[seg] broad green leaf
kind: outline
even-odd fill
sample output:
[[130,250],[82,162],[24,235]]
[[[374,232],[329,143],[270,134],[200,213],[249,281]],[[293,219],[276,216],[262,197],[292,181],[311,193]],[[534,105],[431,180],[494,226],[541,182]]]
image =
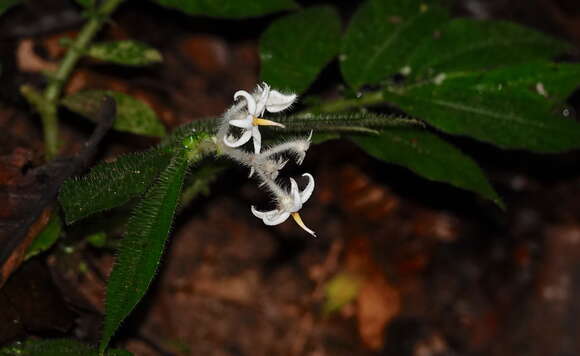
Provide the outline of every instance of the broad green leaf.
[[563,115],[563,104],[559,101],[567,95],[576,85],[574,78],[578,76],[579,65],[545,64],[536,63],[527,65],[521,68],[505,69],[483,73],[474,73],[451,77],[440,76],[436,83],[412,86],[407,89],[399,89],[391,88],[384,91],[384,98],[402,109],[409,114],[422,119],[447,133],[469,136],[504,148],[523,149],[539,152],[560,152],[580,147],[580,123]]
[[144,66],[161,62],[162,60],[162,56],[160,52],[146,44],[145,43],[133,40],[122,40],[118,41],[114,41],[97,43],[90,46],[85,54],[87,55],[100,60],[128,66]]
[[29,247],[25,255],[26,260],[36,255],[49,249],[58,239],[62,231],[62,223],[61,219],[58,214],[54,214],[51,218],[48,223],[45,227],[36,237],[32,243]]
[[[509,92],[514,91],[521,91],[526,93],[533,98],[544,97],[555,103],[560,103],[567,99],[572,93],[576,89],[580,87],[580,64],[576,63],[555,63],[543,61],[538,61],[499,68],[495,70],[477,74],[475,73],[460,73],[454,74],[458,77],[464,78],[466,85],[477,88],[479,90],[492,92],[505,91]],[[438,80],[445,80],[446,75],[444,74],[439,76]]]
[[240,18],[255,17],[269,14],[285,10],[289,10],[297,8],[297,4],[292,0],[254,0],[250,1],[228,0],[155,0],[155,2],[163,6],[176,9],[190,15],[198,15],[221,18]]
[[550,59],[570,48],[567,44],[536,31],[517,24],[501,21],[479,21],[471,19],[454,19],[442,27],[436,36],[431,36],[420,42],[406,62],[407,71],[410,79],[420,79],[432,77],[440,73],[472,71],[477,70],[488,70],[497,67],[532,61],[540,59]]
[[62,104],[70,110],[88,118],[94,121],[102,100],[102,97],[106,95],[114,98],[117,106],[117,116],[113,128],[120,131],[130,132],[137,134],[153,136],[164,136],[166,131],[163,125],[158,119],[154,111],[146,104],[126,94],[114,91],[100,90],[88,90],[76,93],[66,97],[62,100]]
[[170,163],[144,197],[135,207],[134,214],[129,220],[126,233],[121,242],[116,264],[113,269],[107,286],[106,311],[103,333],[99,349],[104,350],[121,323],[131,312],[146,292],[155,274],[172,224],[173,218],[180,196],[183,182],[187,167],[187,160],[184,154],[177,154],[172,159]]
[[[91,346],[72,339],[45,339],[43,340],[30,340],[23,342],[18,342],[10,346],[0,349],[0,356],[99,356],[98,350]],[[105,356],[130,356],[133,354],[124,350],[110,350],[105,353]]]
[[21,1],[23,0],[3,0],[1,1],[0,2],[0,16],[4,14],[6,12],[11,8],[23,2]]
[[330,60],[338,53],[340,37],[340,19],[336,11],[330,7],[313,7],[300,12],[294,13],[276,20],[270,26],[263,34],[260,41],[261,71],[261,79],[274,88],[300,93],[306,90],[316,78],[319,73]]
[[367,0],[357,11],[353,17],[343,40],[340,58],[342,73],[347,83],[356,88],[366,84],[378,83],[399,72],[407,65],[409,57],[420,42],[433,37],[441,25],[448,20],[447,12],[432,1],[400,0]]
[[403,166],[428,179],[450,184],[456,187],[475,192],[503,207],[501,200],[477,164],[469,157],[434,134],[422,129],[402,128],[395,128],[383,131],[379,136],[355,137],[350,138],[371,155],[381,160]]
[[131,199],[142,194],[152,184],[155,179],[168,164],[171,157],[170,153],[160,149],[153,149],[148,151],[128,154],[120,157],[112,162],[104,162],[92,168],[89,174],[83,177],[68,180],[63,184],[59,196],[59,201],[64,211],[66,224],[70,224],[93,214],[123,205]]

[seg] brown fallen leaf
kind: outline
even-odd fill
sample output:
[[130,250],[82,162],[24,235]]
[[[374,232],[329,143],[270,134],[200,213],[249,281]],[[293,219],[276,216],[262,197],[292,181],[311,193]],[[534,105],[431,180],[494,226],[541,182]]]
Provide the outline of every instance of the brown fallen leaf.
[[58,158],[42,166],[29,170],[16,184],[0,186],[0,206],[4,207],[0,220],[0,288],[8,278],[19,266],[23,260],[27,250],[34,238],[48,222],[60,187],[65,180],[85,168],[96,152],[97,146],[112,125],[115,115],[115,104],[111,98],[106,98],[101,109],[99,124],[86,144],[85,149],[74,157]]

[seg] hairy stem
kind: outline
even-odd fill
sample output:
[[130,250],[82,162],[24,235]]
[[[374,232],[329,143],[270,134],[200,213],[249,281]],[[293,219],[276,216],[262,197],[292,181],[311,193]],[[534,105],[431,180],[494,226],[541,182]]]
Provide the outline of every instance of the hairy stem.
[[63,87],[67,81],[79,60],[97,33],[102,27],[112,12],[125,0],[105,0],[84,26],[74,41],[61,62],[58,69],[51,78],[50,82],[44,91],[41,99],[29,102],[34,106],[41,116],[42,120],[45,143],[45,148],[47,159],[54,158],[58,152],[58,122],[57,111],[58,103]]

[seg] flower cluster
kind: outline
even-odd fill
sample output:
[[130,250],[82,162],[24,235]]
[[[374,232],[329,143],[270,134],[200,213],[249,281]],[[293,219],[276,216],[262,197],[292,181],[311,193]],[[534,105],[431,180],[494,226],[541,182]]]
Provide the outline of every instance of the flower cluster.
[[[257,178],[261,181],[260,186],[264,186],[271,192],[277,207],[269,211],[258,211],[253,205],[250,210],[267,225],[276,225],[286,221],[291,215],[299,226],[312,235],[316,236],[314,231],[308,228],[302,220],[299,211],[311,195],[314,189],[314,178],[309,172],[302,175],[308,179],[306,187],[300,190],[296,181],[291,177],[289,191],[278,184],[277,179],[280,171],[292,157],[298,165],[302,164],[310,144],[312,133],[306,138],[300,138],[284,142],[262,150],[262,142],[259,126],[276,126],[284,128],[282,124],[262,118],[265,112],[276,113],[286,110],[297,100],[297,94],[284,94],[270,88],[267,84],[257,85],[257,89],[252,93],[241,90],[235,93],[233,99],[237,101],[224,115],[216,137],[219,150],[224,154],[246,166],[250,169],[250,177],[256,174]],[[239,148],[251,140],[253,144],[253,153]],[[237,131],[237,136],[232,135],[232,131]]]

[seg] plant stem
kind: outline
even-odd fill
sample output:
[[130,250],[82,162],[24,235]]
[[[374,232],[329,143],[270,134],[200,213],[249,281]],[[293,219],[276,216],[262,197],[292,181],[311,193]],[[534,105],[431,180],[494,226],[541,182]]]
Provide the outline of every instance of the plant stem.
[[45,143],[45,148],[47,159],[54,158],[58,152],[58,118],[57,113],[58,101],[64,86],[75,67],[78,62],[98,31],[100,30],[111,14],[124,0],[105,0],[99,8],[90,18],[74,41],[61,62],[58,69],[50,81],[43,94],[43,100],[33,104],[42,118]]

